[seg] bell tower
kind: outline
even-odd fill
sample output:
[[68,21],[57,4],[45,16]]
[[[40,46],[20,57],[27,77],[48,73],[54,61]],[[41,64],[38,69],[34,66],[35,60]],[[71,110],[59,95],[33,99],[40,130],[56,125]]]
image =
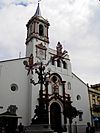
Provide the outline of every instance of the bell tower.
[[48,34],[49,22],[41,16],[40,5],[39,1],[38,4],[35,14],[33,14],[35,15],[31,17],[31,18],[26,25],[27,29],[27,33],[26,44],[26,57],[29,57],[31,53],[32,54],[35,56],[36,48],[37,45],[41,44],[42,47],[45,47],[46,50],[48,48],[49,40]]

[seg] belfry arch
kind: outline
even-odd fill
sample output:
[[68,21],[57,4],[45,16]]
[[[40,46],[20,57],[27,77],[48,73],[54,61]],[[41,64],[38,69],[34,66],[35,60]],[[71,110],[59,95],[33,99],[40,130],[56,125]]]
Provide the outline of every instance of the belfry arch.
[[42,36],[44,35],[44,28],[42,24],[40,24],[39,27],[39,35]]

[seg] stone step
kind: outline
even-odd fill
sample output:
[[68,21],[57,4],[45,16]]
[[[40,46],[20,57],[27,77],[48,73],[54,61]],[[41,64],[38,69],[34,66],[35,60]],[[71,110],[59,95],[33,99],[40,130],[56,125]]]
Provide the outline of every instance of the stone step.
[[47,131],[43,130],[45,131],[33,130],[27,130],[29,131],[25,131],[25,133],[55,133],[52,131]]
[[25,127],[25,133],[54,133],[52,129],[51,129],[49,125],[35,124],[33,125],[32,125]]

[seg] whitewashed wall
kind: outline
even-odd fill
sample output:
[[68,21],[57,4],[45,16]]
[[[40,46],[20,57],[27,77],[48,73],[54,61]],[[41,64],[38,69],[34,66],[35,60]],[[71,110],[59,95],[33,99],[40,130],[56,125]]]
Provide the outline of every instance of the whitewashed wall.
[[[19,120],[19,122],[21,121],[24,125],[28,125],[30,123],[30,119],[33,117],[36,104],[38,104],[38,100],[37,99],[39,96],[39,85],[35,86],[31,84],[29,79],[32,78],[32,75],[31,75],[27,76],[27,72],[24,67],[23,62],[24,59],[13,59],[15,60],[8,61],[4,61],[0,62],[0,106],[3,106],[3,109],[0,109],[0,113],[2,113],[6,110],[9,105],[15,105],[18,107],[17,114],[23,118]],[[88,96],[88,92],[86,84],[79,79],[78,77],[73,74],[72,75],[71,64],[69,60],[67,60],[68,68],[64,70],[62,67],[60,68],[55,67],[57,66],[49,65],[48,68],[50,67],[51,69],[51,73],[57,73],[61,76],[63,81],[66,81],[66,86],[65,84],[66,89],[66,93],[70,94],[71,98],[71,99],[73,102],[73,106],[75,106],[78,110],[82,110],[83,112],[83,121],[79,121],[79,120],[78,116],[74,121],[77,121],[77,123],[82,125],[86,125],[87,121],[89,121],[91,120],[90,113],[89,101]],[[10,86],[13,82],[14,83],[18,85],[18,91],[12,92]],[[79,95],[81,96],[81,100],[77,100],[76,98],[78,94]],[[68,82],[72,83],[71,84],[71,88],[69,91],[68,86]],[[36,75],[33,75],[33,79],[34,78],[36,82],[38,79]],[[61,88],[60,90],[60,94],[62,94],[61,92]],[[51,88],[50,88],[49,93],[51,90]],[[49,87],[52,87],[50,86],[49,84]]]
[[[18,108],[17,112],[18,116],[20,116],[23,118],[18,121],[20,121],[25,125],[27,125],[29,121],[30,108],[29,107],[29,97],[30,99],[29,95],[30,91],[29,92],[28,80],[27,73],[24,67],[23,62],[24,59],[19,59],[17,60],[17,59],[15,60],[0,62],[1,73],[0,74],[0,106],[3,106],[3,109],[0,109],[0,113],[2,113],[6,111],[9,105],[16,105]],[[18,85],[18,90],[14,92],[12,90],[11,92],[11,87],[9,86],[13,83]]]
[[[88,93],[88,89],[87,85],[74,74],[73,73],[72,83],[73,97],[72,96],[73,106],[75,106],[78,110],[82,110],[83,112],[83,118],[82,116],[83,120],[81,121],[79,121],[79,117],[76,118],[78,119],[74,120],[78,122],[77,123],[81,125],[85,125],[88,123],[86,122],[91,122],[90,107]],[[77,95],[80,95],[81,99],[79,100],[77,100]]]

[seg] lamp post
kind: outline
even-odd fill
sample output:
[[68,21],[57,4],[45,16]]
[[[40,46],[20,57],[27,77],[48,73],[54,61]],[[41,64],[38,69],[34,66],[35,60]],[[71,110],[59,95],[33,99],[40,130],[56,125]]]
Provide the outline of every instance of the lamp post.
[[[41,62],[38,68],[34,70],[36,71],[35,72],[38,76],[38,81],[36,82],[32,79],[31,78],[31,83],[34,85],[40,84],[39,99],[38,98],[39,102],[39,108],[40,114],[39,112],[40,118],[41,123],[47,124],[48,122],[48,100],[47,102],[48,98],[47,100],[47,94],[45,94],[45,98],[43,98],[44,94],[43,93],[43,86],[44,84],[46,89],[47,87],[46,91],[48,91],[48,80],[47,80],[50,75],[50,70],[46,72],[45,71],[45,67],[43,63]],[[42,118],[45,117],[46,119]],[[44,121],[42,120],[44,119]]]
[[[33,119],[33,123],[36,122],[36,124],[48,124],[48,96],[49,98],[48,93],[48,82],[47,78],[48,79],[50,75],[50,70],[46,72],[45,71],[46,66],[53,60],[56,61],[60,61],[64,62],[65,56],[67,55],[67,51],[62,51],[62,46],[59,41],[56,48],[57,50],[57,54],[56,54],[50,58],[50,60],[46,63],[48,64],[43,64],[43,62],[42,61],[35,63],[33,63],[33,55],[32,53],[28,59],[28,61],[26,60],[22,63],[25,65],[25,69],[28,71],[27,75],[31,74],[29,73],[33,74],[33,70],[35,70],[35,72],[38,76],[38,80],[37,83],[34,79],[30,79],[30,82],[34,85],[40,84],[39,96],[38,101],[39,99],[39,106],[36,106],[35,113],[35,115]],[[65,93],[65,88],[64,84],[66,83],[63,83],[63,97],[64,113],[64,120],[66,124],[66,118],[70,119],[69,120],[70,126],[71,127],[72,119],[77,116],[76,112],[77,114],[76,108],[71,105],[70,96],[68,98],[66,102]],[[44,85],[46,89],[45,88],[46,92],[44,96],[43,92],[43,89]],[[37,116],[37,121],[35,121],[35,119]],[[70,129],[70,133],[71,133],[71,128]]]
[[37,63],[33,63],[33,57],[32,53],[28,59],[28,61],[26,60],[22,63],[25,65],[25,69],[28,71],[27,75],[29,75],[31,71],[31,74],[33,74],[33,70],[35,70],[35,72],[38,76],[38,80],[37,83],[34,79],[30,79],[30,83],[32,83],[34,85],[40,84],[39,96],[38,101],[39,99],[39,106],[36,105],[35,114],[36,112],[35,116],[37,116],[37,120],[34,119],[35,117],[33,119],[33,123],[36,122],[38,124],[48,124],[48,108],[47,103],[48,105],[46,97],[46,94],[44,99],[43,97],[43,85],[48,88],[47,85],[48,87],[47,79],[50,75],[50,71],[49,69],[46,73],[45,70],[46,66],[48,65],[50,61],[49,60],[47,64],[43,64],[43,63],[42,61]]

